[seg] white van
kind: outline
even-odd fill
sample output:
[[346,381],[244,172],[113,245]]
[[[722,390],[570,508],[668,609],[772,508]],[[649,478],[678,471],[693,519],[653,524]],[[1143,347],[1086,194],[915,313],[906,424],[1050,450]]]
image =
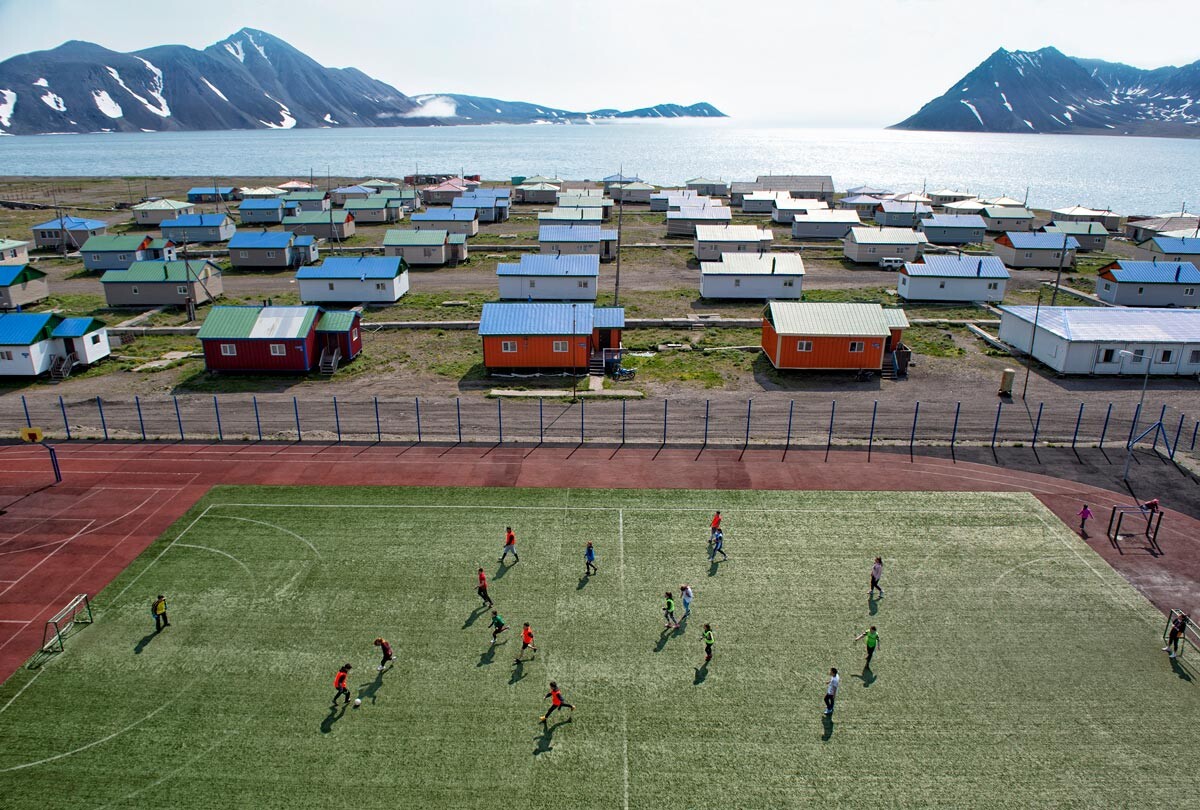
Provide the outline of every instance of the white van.
[[895,257],[884,257],[879,260],[879,265],[881,269],[898,270],[903,268],[906,262],[903,258]]

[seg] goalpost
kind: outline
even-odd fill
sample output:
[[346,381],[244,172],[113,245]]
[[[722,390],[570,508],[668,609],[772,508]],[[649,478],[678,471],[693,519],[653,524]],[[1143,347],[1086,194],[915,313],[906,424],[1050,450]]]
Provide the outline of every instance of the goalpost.
[[[1200,630],[1194,621],[1189,618],[1186,623],[1184,631],[1181,637],[1177,657],[1182,658],[1186,649],[1190,646],[1194,650],[1200,651]],[[1168,640],[1171,627],[1175,619],[1183,615],[1183,611],[1179,609],[1172,609],[1169,614],[1162,635],[1165,644]]]
[[93,618],[88,595],[84,593],[76,596],[62,609],[45,623],[41,653],[55,653],[64,651],[64,640],[76,625],[89,624],[93,622]]

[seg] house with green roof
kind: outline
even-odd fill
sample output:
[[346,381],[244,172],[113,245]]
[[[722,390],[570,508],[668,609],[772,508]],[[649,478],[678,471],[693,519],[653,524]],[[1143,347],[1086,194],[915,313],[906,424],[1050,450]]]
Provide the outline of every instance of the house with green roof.
[[369,223],[393,223],[399,221],[404,214],[401,199],[377,195],[364,199],[348,199],[342,209],[352,213],[356,222]]
[[221,268],[209,260],[179,260],[175,261],[138,261],[125,270],[109,270],[100,279],[108,307],[134,306],[186,306],[189,301],[194,304],[203,304],[214,300],[223,294],[223,282]]
[[80,249],[85,269],[91,271],[126,270],[132,263],[150,258],[149,251],[152,238],[146,235],[98,235],[89,237]]
[[[409,266],[424,265],[444,265],[452,262],[450,235],[446,230],[430,229],[420,230],[388,229],[383,240],[384,256],[401,257]],[[466,236],[460,234],[461,241],[462,259],[466,257]]]
[[343,210],[338,211],[302,212],[284,217],[282,224],[283,229],[298,235],[306,235],[329,240],[343,240],[355,234],[355,218],[352,212]]
[[0,308],[12,309],[40,302],[49,296],[49,286],[45,279],[47,274],[26,264],[0,265]]
[[195,213],[195,205],[191,203],[167,199],[158,199],[143,202],[133,206],[134,217],[137,225],[143,227],[159,227],[163,221],[174,219],[178,217]]
[[340,364],[356,357],[362,350],[360,313],[353,311],[328,311],[316,306],[213,306],[198,333],[203,349],[207,371],[215,372],[304,373],[318,370],[332,375]]
[[4,238],[0,238],[0,266],[14,264],[26,264],[28,261],[28,242]]

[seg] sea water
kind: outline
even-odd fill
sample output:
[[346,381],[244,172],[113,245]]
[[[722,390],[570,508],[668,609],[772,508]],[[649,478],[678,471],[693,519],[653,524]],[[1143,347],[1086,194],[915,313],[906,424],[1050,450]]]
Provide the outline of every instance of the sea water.
[[478,173],[488,180],[538,174],[574,179],[596,179],[623,171],[657,185],[678,185],[696,176],[727,180],[752,180],[759,174],[830,174],[839,190],[865,184],[897,191],[959,189],[985,196],[1007,195],[1044,209],[1079,204],[1129,213],[1150,214],[1200,208],[1196,195],[1200,176],[1200,140],[1064,135],[1024,135],[769,127],[731,120],[606,122],[589,125],[505,125],[414,128],[314,129],[25,136],[0,138],[0,176],[198,176],[232,180],[241,176],[298,177],[333,175],[355,177],[399,177],[414,171]]

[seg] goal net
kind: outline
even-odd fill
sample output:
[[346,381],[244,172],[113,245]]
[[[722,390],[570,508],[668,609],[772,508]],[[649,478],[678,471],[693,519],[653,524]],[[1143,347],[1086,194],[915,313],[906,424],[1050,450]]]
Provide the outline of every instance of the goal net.
[[64,648],[64,641],[77,625],[90,624],[93,620],[88,594],[79,594],[45,623],[41,653],[52,653],[61,652]]
[[[1185,623],[1185,629],[1178,642],[1177,656],[1182,657],[1189,647],[1195,652],[1200,650],[1200,630],[1193,619],[1188,618]],[[1164,643],[1168,643],[1171,629],[1175,620],[1184,615],[1180,609],[1172,609],[1169,614],[1163,632]]]

